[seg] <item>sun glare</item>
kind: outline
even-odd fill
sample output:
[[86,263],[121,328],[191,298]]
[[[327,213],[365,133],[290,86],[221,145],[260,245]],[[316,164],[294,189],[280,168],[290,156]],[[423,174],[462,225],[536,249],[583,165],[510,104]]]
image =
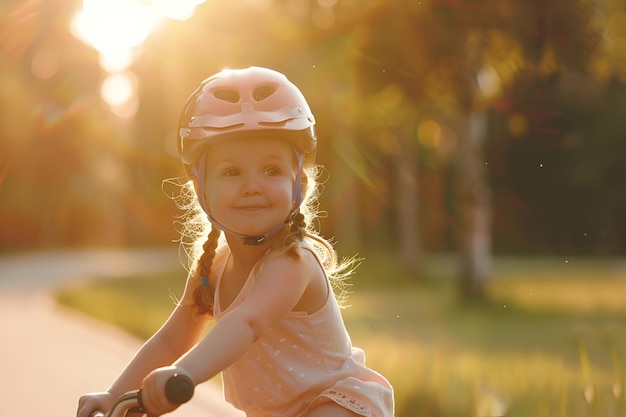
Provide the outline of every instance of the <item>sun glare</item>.
[[[109,74],[102,84],[101,97],[111,108],[114,113],[121,117],[132,117],[137,109],[137,82],[127,71],[133,61],[136,48],[144,42],[158,25],[166,19],[187,20],[194,14],[195,8],[206,0],[83,0],[81,9],[73,19],[71,30],[75,36],[98,51],[100,56],[99,64]],[[42,75],[45,67],[40,64]]]
[[164,19],[185,20],[190,18],[198,5],[204,2],[203,0],[83,0],[82,9],[75,17],[72,23],[72,31],[75,36],[90,45],[104,55],[114,55],[121,52],[125,54],[145,41],[150,34]]
[[148,36],[159,22],[160,17],[155,10],[143,4],[130,0],[83,0],[83,6],[82,11],[78,13],[73,23],[73,31],[76,36],[90,45],[104,55],[115,54],[119,51],[126,51],[140,45]]

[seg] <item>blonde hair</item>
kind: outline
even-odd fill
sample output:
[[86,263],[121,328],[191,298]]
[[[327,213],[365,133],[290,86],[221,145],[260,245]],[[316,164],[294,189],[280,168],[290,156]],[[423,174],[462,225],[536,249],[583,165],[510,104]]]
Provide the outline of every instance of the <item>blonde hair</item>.
[[[187,259],[191,283],[189,289],[193,291],[192,300],[198,314],[213,314],[214,293],[209,283],[215,257],[227,246],[220,230],[210,223],[198,201],[193,181],[189,180],[182,185],[181,191],[175,199],[177,204],[184,211],[180,223],[180,246]],[[305,187],[299,213],[286,225],[287,233],[283,241],[283,248],[288,255],[299,260],[301,256],[300,243],[306,240],[310,243],[319,259],[332,285],[336,297],[341,305],[348,295],[346,280],[353,272],[358,263],[358,258],[349,258],[339,261],[331,243],[319,235],[314,225],[318,215],[318,197],[322,187],[317,180],[320,169],[315,165],[303,169]]]

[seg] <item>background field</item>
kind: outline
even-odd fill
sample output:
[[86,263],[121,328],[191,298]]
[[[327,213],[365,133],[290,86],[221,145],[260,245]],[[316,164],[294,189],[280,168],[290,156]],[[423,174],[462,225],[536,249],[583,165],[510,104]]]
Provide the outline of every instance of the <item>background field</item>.
[[[398,270],[393,258],[378,254],[368,256],[352,280],[353,286],[344,317],[355,344],[366,349],[369,365],[386,375],[396,388],[397,417],[508,415],[524,417],[537,416],[624,416],[626,411],[624,396],[624,356],[626,352],[626,261],[613,259],[496,258],[494,276],[488,288],[488,302],[466,305],[458,300],[453,278],[454,259],[444,256],[431,256],[426,261],[424,278],[411,280]],[[58,298],[61,302],[124,328],[142,338],[146,338],[160,326],[173,307],[173,299],[181,294],[185,276],[181,275],[148,276],[98,281],[59,290]]]

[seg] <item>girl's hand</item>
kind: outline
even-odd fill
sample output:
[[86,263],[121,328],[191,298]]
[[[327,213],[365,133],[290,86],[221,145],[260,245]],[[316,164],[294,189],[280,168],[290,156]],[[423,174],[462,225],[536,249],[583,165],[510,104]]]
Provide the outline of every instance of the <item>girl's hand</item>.
[[147,416],[159,416],[163,414],[168,413],[178,408],[180,404],[171,403],[166,396],[166,384],[169,379],[176,375],[183,375],[194,381],[190,373],[182,368],[174,366],[168,366],[154,370],[144,379],[141,394],[141,401],[148,413]]
[[116,399],[110,392],[99,392],[95,393],[91,393],[80,396],[77,413],[77,417],[90,417],[95,412],[101,412],[104,414],[112,407],[116,400]]

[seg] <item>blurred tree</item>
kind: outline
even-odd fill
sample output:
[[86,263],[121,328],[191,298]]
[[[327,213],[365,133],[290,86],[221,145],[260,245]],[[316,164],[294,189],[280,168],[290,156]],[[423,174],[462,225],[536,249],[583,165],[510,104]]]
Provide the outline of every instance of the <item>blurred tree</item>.
[[497,102],[493,128],[499,129],[500,145],[492,145],[492,157],[501,159],[498,163],[498,178],[493,181],[500,195],[499,204],[516,210],[514,215],[502,212],[499,222],[499,230],[508,230],[515,239],[503,239],[503,249],[509,251],[527,250],[532,246],[535,253],[558,254],[594,253],[601,254],[619,254],[624,252],[619,236],[623,234],[620,219],[624,217],[623,197],[626,193],[623,183],[610,173],[619,170],[613,154],[623,148],[624,125],[614,104],[622,101],[626,38],[621,30],[615,30],[615,24],[624,21],[624,4],[620,1],[581,2],[579,6],[579,31],[572,30],[566,23],[574,11],[568,10],[560,20],[548,26],[543,37],[556,38],[548,43],[556,50],[545,54],[539,65],[524,69]]
[[[466,134],[461,135],[458,170],[459,192],[461,274],[460,279],[462,293],[471,296],[482,296],[489,273],[489,260],[491,248],[491,193],[487,182],[484,148],[488,130],[487,106],[491,106],[502,85],[513,84],[520,74],[529,73],[538,78],[551,77],[565,69],[576,71],[584,70],[591,57],[596,40],[589,32],[588,21],[592,13],[586,1],[575,2],[560,0],[548,2],[536,0],[529,1],[457,0],[430,0],[441,30],[447,33],[448,43],[435,55],[440,59],[452,59],[450,55],[460,57],[461,62],[451,79],[451,85],[456,89],[460,113],[468,120]],[[557,109],[544,109],[551,113]],[[511,50],[519,52],[512,56]]]
[[[594,41],[586,32],[589,11],[584,2],[559,1],[547,3],[541,1],[447,0],[432,0],[427,4],[416,2],[388,2],[369,27],[369,35],[363,45],[361,62],[365,77],[370,84],[367,93],[374,94],[395,85],[405,93],[414,110],[411,121],[419,118],[416,110],[428,100],[436,113],[454,127],[458,137],[455,184],[457,209],[456,235],[460,258],[460,292],[469,297],[481,297],[490,271],[491,243],[491,192],[488,184],[484,148],[489,126],[488,111],[504,85],[510,84],[521,72],[530,71],[539,77],[548,76],[564,67],[577,69],[583,67],[589,60]],[[411,143],[412,136],[405,131],[406,120],[397,118],[388,124],[403,144]],[[404,110],[412,107],[403,105]]]

